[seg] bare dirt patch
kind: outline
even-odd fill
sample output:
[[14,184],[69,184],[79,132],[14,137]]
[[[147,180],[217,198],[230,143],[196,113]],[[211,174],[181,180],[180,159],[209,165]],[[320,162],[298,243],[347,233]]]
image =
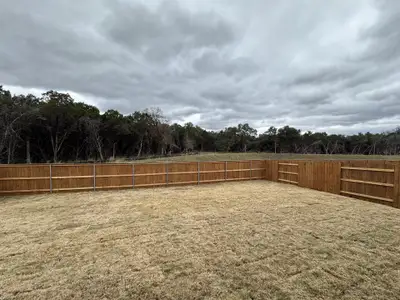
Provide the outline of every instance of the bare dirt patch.
[[0,198],[0,299],[265,299],[400,299],[400,210],[384,206],[282,184],[260,181],[253,181],[188,187],[62,194]]

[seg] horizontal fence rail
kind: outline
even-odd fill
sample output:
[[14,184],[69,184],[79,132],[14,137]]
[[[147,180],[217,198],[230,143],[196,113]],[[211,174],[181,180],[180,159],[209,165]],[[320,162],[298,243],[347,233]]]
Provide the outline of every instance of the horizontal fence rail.
[[114,189],[185,185],[261,179],[295,185],[302,187],[384,204],[400,208],[400,162],[379,160],[331,161],[279,160],[254,160],[252,161],[182,162],[119,164],[48,164],[26,165],[0,165],[0,195],[9,195],[13,194],[100,190]]
[[294,184],[294,185],[298,185],[298,179],[299,175],[298,170],[298,163],[284,162],[279,162],[278,165],[278,181],[280,182]]

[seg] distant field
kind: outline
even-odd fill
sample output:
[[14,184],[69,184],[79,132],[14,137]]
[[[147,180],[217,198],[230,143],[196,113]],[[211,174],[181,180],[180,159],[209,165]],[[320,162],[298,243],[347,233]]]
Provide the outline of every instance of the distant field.
[[252,181],[183,187],[100,192],[53,194],[0,198],[0,299],[28,300],[33,299],[255,299],[375,299],[390,300],[400,299],[400,210],[384,206],[293,186],[263,181]]
[[[383,160],[400,160],[400,156],[365,155],[327,155],[305,154],[285,154],[263,153],[250,152],[244,153],[226,153],[208,152],[198,154],[158,158],[154,158],[150,159],[140,160],[140,162],[172,161],[219,161],[246,160],[254,160],[261,159],[259,160],[272,159],[297,159],[330,160],[353,160],[357,159],[372,160],[378,159]],[[118,162],[123,162],[123,160],[118,160]]]

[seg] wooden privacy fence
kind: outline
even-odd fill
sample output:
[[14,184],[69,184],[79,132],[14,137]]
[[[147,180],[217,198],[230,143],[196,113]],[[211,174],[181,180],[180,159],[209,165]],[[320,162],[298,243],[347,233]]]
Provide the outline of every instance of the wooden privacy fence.
[[164,163],[144,164],[64,164],[20,165],[0,165],[0,194],[14,194],[48,192],[76,191],[133,188],[191,184],[197,184],[228,181],[261,179],[265,179],[265,161],[251,161],[207,162]]
[[266,162],[266,179],[272,181],[297,185],[303,187],[331,193],[338,194],[388,205],[395,207],[400,208],[400,162],[394,161],[375,160],[371,161],[308,161],[302,160],[278,161],[270,160]]
[[114,189],[210,183],[216,182],[261,179],[296,185],[303,187],[357,198],[384,204],[400,208],[400,162],[379,160],[369,161],[317,161],[295,160],[259,160],[255,161],[198,162],[139,164],[61,164],[15,165],[0,165],[0,195],[11,194]]

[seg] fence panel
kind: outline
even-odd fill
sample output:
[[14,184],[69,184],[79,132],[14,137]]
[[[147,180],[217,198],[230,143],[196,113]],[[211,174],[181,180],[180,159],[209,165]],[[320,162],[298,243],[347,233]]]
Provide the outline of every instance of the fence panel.
[[326,161],[324,165],[325,171],[325,182],[324,191],[327,192],[335,194],[340,194],[341,180],[340,182],[341,166],[341,162],[330,161]]
[[53,164],[51,167],[51,180],[52,192],[70,191],[79,190],[89,190],[93,189],[93,165],[89,164],[76,165]]
[[266,167],[266,174],[265,179],[271,181],[277,182],[278,180],[278,162],[280,161],[274,160],[267,160],[265,165]]
[[227,181],[231,181],[242,180],[250,179],[250,162],[248,161],[229,161],[227,164]]
[[133,188],[133,164],[114,164],[110,165],[106,164],[97,164],[93,166],[95,175],[95,189],[102,189],[129,188]]
[[347,196],[354,197],[379,203],[393,206],[397,206],[396,192],[395,187],[399,183],[395,184],[395,163],[384,161],[346,161],[342,163],[341,170],[341,193]]
[[221,182],[226,180],[227,176],[226,168],[228,163],[226,162],[201,162],[199,163],[200,171],[200,183],[204,183]]
[[313,188],[314,176],[314,163],[311,161],[299,161],[298,164],[298,171],[299,175],[298,176],[299,186],[312,189]]
[[186,162],[182,163],[176,162],[178,163],[167,163],[168,173],[168,185],[191,184],[198,184],[198,162]]
[[293,184],[297,185],[299,180],[299,172],[298,170],[299,166],[298,162],[294,161],[279,161],[278,164],[278,177],[277,181],[287,183]]
[[264,160],[255,160],[250,162],[251,168],[250,175],[251,179],[265,179],[266,177],[266,161]]
[[41,192],[50,192],[50,167],[47,163],[47,165],[4,165],[0,166],[0,194],[9,194],[28,193],[33,191],[38,193]]
[[164,186],[168,184],[167,171],[167,163],[156,163],[154,164],[135,164],[135,171],[134,169],[135,175],[135,187],[147,187]]

